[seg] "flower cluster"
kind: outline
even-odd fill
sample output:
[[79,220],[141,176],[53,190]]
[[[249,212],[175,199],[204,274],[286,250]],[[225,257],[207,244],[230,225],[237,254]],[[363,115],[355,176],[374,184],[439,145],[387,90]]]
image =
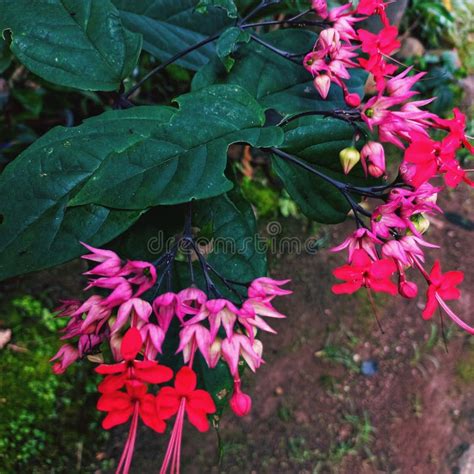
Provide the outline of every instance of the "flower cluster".
[[[209,427],[208,415],[217,411],[213,399],[207,391],[196,389],[198,382],[193,367],[197,353],[211,371],[220,362],[227,365],[234,382],[234,390],[228,404],[239,417],[248,414],[251,408],[251,398],[241,390],[240,373],[245,363],[253,372],[262,364],[263,344],[257,337],[258,330],[275,333],[265,319],[286,317],[273,307],[272,300],[277,296],[292,293],[282,287],[288,280],[279,281],[264,277],[252,281],[247,289],[247,297],[238,305],[225,298],[211,298],[203,291],[193,286],[176,293],[168,291],[156,297],[152,295],[157,283],[157,270],[152,263],[140,261],[124,261],[113,251],[95,248],[84,244],[89,251],[83,258],[97,264],[85,273],[90,279],[86,289],[99,288],[106,294],[91,296],[84,301],[64,301],[57,315],[69,319],[61,338],[69,340],[52,359],[54,373],[62,373],[76,360],[85,356],[96,362],[103,362],[103,343],[108,343],[115,364],[100,364],[95,370],[105,377],[97,388],[101,395],[96,408],[107,413],[102,425],[105,430],[130,421],[129,433],[117,472],[128,472],[132,459],[139,418],[146,425],[158,433],[164,433],[167,419],[177,415],[161,472],[166,472],[170,466],[172,472],[178,472],[184,416],[200,431],[207,431]],[[178,335],[174,350],[181,359],[173,387],[166,385],[173,377],[173,370],[157,362],[168,336],[172,339]],[[149,391],[150,385],[154,387],[155,394]]]
[[[328,27],[321,32],[312,52],[305,57],[304,65],[315,77],[314,83],[321,96],[326,99],[331,82],[341,86],[347,105],[359,108],[359,120],[367,126],[366,141],[359,152],[354,146],[341,151],[341,162],[346,175],[360,160],[365,174],[377,178],[387,175],[384,143],[390,143],[403,150],[403,159],[398,171],[400,182],[380,187],[380,192],[371,191],[361,195],[382,199],[383,202],[364,214],[370,217],[370,223],[366,224],[357,216],[358,229],[333,251],[348,249],[348,264],[334,270],[334,275],[345,282],[332,286],[335,293],[352,293],[363,287],[373,291],[413,298],[418,294],[418,286],[407,278],[407,272],[411,267],[421,272],[428,284],[426,308],[423,312],[423,318],[430,318],[438,304],[458,324],[470,333],[474,333],[474,329],[467,325],[446,305],[445,301],[460,298],[460,292],[456,287],[463,279],[462,272],[448,272],[443,275],[437,260],[430,274],[423,269],[425,247],[438,247],[426,241],[422,234],[429,228],[429,215],[442,212],[437,203],[437,195],[444,187],[431,185],[430,179],[443,176],[445,186],[456,187],[462,182],[474,186],[456,157],[457,150],[464,148],[473,153],[474,149],[465,135],[466,118],[457,108],[453,112],[454,117],[446,120],[423,108],[435,99],[413,100],[418,92],[414,89],[425,73],[413,74],[411,66],[395,76],[398,67],[389,57],[399,46],[397,28],[390,24],[385,11],[386,5],[382,0],[361,0],[356,8],[349,4],[329,10],[324,0],[313,0],[312,9],[324,19]],[[350,77],[348,69],[360,66],[374,77],[377,93],[363,104],[350,93],[343,81]],[[376,34],[356,28],[357,22],[375,14],[380,18],[382,29]],[[396,273],[398,280],[397,286],[391,279]]]

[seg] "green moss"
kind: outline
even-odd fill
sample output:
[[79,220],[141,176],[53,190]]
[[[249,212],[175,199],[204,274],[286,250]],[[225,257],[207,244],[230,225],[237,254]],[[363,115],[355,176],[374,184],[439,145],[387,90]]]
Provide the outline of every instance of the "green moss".
[[100,415],[95,408],[95,385],[97,381],[88,363],[79,364],[64,375],[58,377],[52,373],[49,359],[57,350],[60,344],[56,330],[65,324],[60,320],[39,301],[29,296],[14,299],[0,308],[0,319],[5,326],[12,329],[13,337],[12,342],[18,349],[5,348],[0,351],[0,444],[0,472],[70,472],[79,468],[78,446],[84,446],[81,465],[89,473],[101,467],[94,456],[104,444],[106,438],[99,426]]

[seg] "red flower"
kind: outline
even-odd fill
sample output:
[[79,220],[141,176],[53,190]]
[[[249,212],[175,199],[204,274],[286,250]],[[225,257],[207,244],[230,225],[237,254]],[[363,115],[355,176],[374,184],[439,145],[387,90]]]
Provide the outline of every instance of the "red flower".
[[437,174],[438,168],[437,151],[437,147],[439,144],[429,138],[422,135],[414,135],[412,143],[408,147],[405,152],[404,161],[414,165],[414,173],[410,180],[410,184],[417,188]]
[[333,285],[332,290],[335,294],[351,294],[358,290],[363,286],[370,288],[377,292],[385,292],[394,295],[398,292],[397,287],[390,279],[391,275],[396,271],[396,266],[392,259],[384,259],[372,261],[366,251],[362,249],[356,249],[353,254],[352,263],[335,269],[332,274],[336,277],[347,282]]
[[459,289],[455,287],[463,281],[464,275],[462,271],[450,271],[443,274],[441,271],[440,262],[436,260],[429,276],[429,286],[427,292],[427,302],[422,314],[424,319],[430,319],[438,307],[440,297],[443,300],[452,300],[459,299],[461,294]]
[[166,382],[172,379],[174,373],[171,369],[152,360],[146,360],[140,361],[135,359],[142,346],[142,339],[140,333],[136,328],[132,327],[127,332],[122,340],[120,351],[124,361],[119,363],[110,365],[102,364],[95,369],[97,373],[108,376],[98,385],[99,392],[104,393],[112,392],[118,390],[124,386],[127,380],[132,379],[147,383],[152,383],[157,384]]
[[209,393],[201,389],[196,390],[197,379],[194,371],[186,366],[179,370],[176,375],[174,387],[163,387],[159,392],[156,398],[157,408],[162,418],[167,419],[178,413],[181,404],[184,404],[186,413],[191,424],[195,426],[199,431],[204,432],[209,429],[209,421],[207,415],[215,412],[216,408],[213,400]]
[[377,34],[361,29],[358,30],[358,35],[361,42],[361,49],[370,56],[377,55],[389,55],[400,46],[400,42],[397,40],[398,30],[396,26],[386,26]]
[[165,431],[166,425],[156,408],[155,397],[151,394],[147,394],[147,386],[137,381],[126,381],[126,392],[118,391],[103,394],[98,401],[97,406],[97,410],[109,412],[102,422],[103,429],[109,429],[120,424],[126,423],[137,409],[140,416],[145,425],[160,433]]

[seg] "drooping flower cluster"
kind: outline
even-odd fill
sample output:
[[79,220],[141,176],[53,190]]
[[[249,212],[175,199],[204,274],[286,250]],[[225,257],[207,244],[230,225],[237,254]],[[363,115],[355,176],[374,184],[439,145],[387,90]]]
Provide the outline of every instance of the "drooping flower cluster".
[[[279,281],[264,277],[253,280],[247,289],[247,297],[238,305],[223,297],[211,298],[203,291],[193,286],[175,293],[168,291],[154,298],[152,289],[157,289],[157,270],[152,263],[140,261],[124,261],[113,251],[94,248],[84,244],[90,253],[82,257],[97,264],[84,274],[91,278],[86,289],[101,288],[106,294],[91,296],[84,301],[65,301],[59,309],[58,316],[68,318],[68,324],[62,331],[62,339],[69,340],[52,359],[54,373],[62,373],[75,361],[86,356],[96,362],[103,362],[103,344],[108,344],[115,363],[99,365],[95,370],[105,377],[97,388],[101,395],[96,408],[107,413],[102,423],[105,430],[131,420],[129,433],[117,471],[127,473],[130,467],[139,420],[158,433],[164,433],[168,419],[176,414],[176,419],[161,472],[179,472],[181,441],[185,413],[191,423],[200,431],[207,431],[209,427],[208,415],[217,411],[210,393],[196,388],[198,382],[193,367],[197,353],[211,371],[220,363],[227,365],[234,382],[234,391],[228,399],[230,408],[239,416],[247,415],[252,407],[251,398],[241,390],[240,372],[245,364],[254,372],[262,363],[263,344],[257,337],[258,330],[275,333],[265,319],[286,317],[273,307],[272,300],[277,296],[292,293],[282,287],[288,280]],[[177,335],[178,339],[174,348],[181,367],[175,375],[174,387],[165,386],[173,377],[173,370],[157,361],[162,354],[165,341]]]
[[[444,188],[431,185],[430,179],[442,176],[446,186],[455,187],[462,183],[474,186],[456,158],[457,151],[463,147],[473,154],[474,148],[466,137],[466,117],[456,108],[451,119],[442,118],[422,108],[436,99],[412,100],[418,93],[414,88],[426,73],[412,74],[412,68],[408,67],[397,75],[392,75],[399,69],[391,57],[399,46],[397,28],[389,23],[385,10],[387,4],[380,0],[361,0],[355,9],[350,3],[328,10],[325,0],[313,0],[312,6],[315,13],[325,20],[327,27],[320,34],[313,51],[304,58],[304,65],[315,77],[315,87],[323,98],[327,97],[331,81],[341,87],[347,104],[352,107],[359,107],[360,119],[367,127],[366,141],[359,152],[353,147],[342,150],[340,156],[343,169],[347,175],[360,159],[366,175],[378,178],[386,175],[386,161],[383,143],[392,143],[403,151],[403,159],[398,172],[400,181],[393,184],[369,189],[361,195],[383,199],[383,203],[363,215],[371,216],[368,226],[357,216],[358,229],[333,251],[348,249],[348,263],[334,271],[334,276],[346,282],[332,286],[335,293],[352,293],[362,287],[391,294],[399,294],[407,298],[415,298],[418,293],[418,286],[407,278],[406,272],[412,267],[421,272],[428,284],[427,303],[422,317],[430,318],[438,304],[458,324],[470,333],[474,333],[474,329],[465,323],[446,305],[445,300],[458,299],[461,294],[456,287],[462,280],[462,272],[448,272],[443,276],[437,261],[429,274],[423,269],[425,247],[438,247],[426,241],[421,235],[429,228],[429,216],[442,211],[436,203],[438,193]],[[362,104],[349,91],[343,81],[350,78],[349,68],[361,67],[373,75],[376,85],[377,94]],[[376,34],[356,27],[357,23],[371,15],[377,15],[381,21],[381,31]],[[394,274],[398,274],[398,286],[390,279]],[[436,140],[431,134],[436,131]]]

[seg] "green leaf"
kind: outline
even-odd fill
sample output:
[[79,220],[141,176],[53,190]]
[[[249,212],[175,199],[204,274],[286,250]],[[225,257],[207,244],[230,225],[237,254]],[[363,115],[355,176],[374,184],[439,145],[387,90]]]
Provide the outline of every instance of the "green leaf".
[[80,254],[76,239],[88,240],[99,246],[122,232],[136,220],[140,212],[116,212],[96,206],[85,206],[77,208],[66,208],[72,193],[78,190],[84,182],[110,153],[123,151],[128,147],[147,138],[160,122],[169,120],[175,110],[167,107],[136,107],[132,109],[107,112],[84,122],[81,126],[73,128],[56,127],[44,135],[14,160],[0,176],[0,279],[64,262]]
[[6,41],[0,36],[0,74],[4,72],[9,66],[11,63],[12,57]]
[[[284,115],[297,113],[310,110],[329,110],[346,107],[341,90],[338,86],[332,85],[327,100],[322,100],[314,87],[311,74],[304,69],[303,65],[296,64],[270,51],[265,47],[254,42],[242,46],[235,55],[236,62],[229,74],[219,58],[215,58],[195,75],[192,84],[193,90],[197,90],[215,83],[237,84],[245,88],[266,109],[272,108]],[[294,53],[305,53],[312,50],[316,37],[314,33],[304,30],[285,29],[275,31],[261,36],[268,42],[280,49]],[[351,70],[351,78],[347,83],[350,90],[362,95],[366,76],[362,70]]]
[[[364,176],[360,164],[355,167],[348,176],[344,175],[339,158],[339,151],[350,145],[354,130],[349,124],[335,119],[307,116],[290,122],[285,128],[285,141],[280,148],[286,152],[306,161],[320,171],[329,176],[343,182],[349,182],[356,185],[366,185],[371,184]],[[296,165],[274,155],[273,164],[274,170],[282,180],[288,192],[300,207],[303,213],[309,218],[319,222],[332,224],[342,222],[345,218],[350,207],[343,195],[334,186]]]
[[228,195],[224,195],[211,199],[197,202],[194,207],[195,211],[194,223],[201,228],[207,227],[211,228],[211,237],[210,246],[212,250],[207,257],[210,264],[222,275],[231,280],[247,283],[266,274],[266,257],[264,248],[259,248],[259,240],[255,216],[251,206],[238,192],[234,191]]
[[231,18],[237,18],[238,14],[237,8],[233,0],[200,0],[197,6],[196,5],[196,10],[200,13],[207,13],[210,6],[211,7],[217,7],[225,10],[227,14]]
[[[143,48],[161,61],[165,61],[177,53],[204,40],[204,39],[221,31],[234,22],[227,16],[226,11],[221,8],[209,6],[206,14],[200,14],[196,9],[199,0],[113,0],[120,13],[125,26],[132,31],[142,34],[144,41]],[[175,63],[193,70],[197,70],[208,62],[215,54],[215,46],[210,43],[188,54]]]
[[148,139],[121,152],[112,154],[95,170],[78,194],[71,200],[70,205],[80,205],[92,203],[125,209],[142,209],[157,205],[182,203],[195,199],[203,199],[221,194],[231,189],[232,183],[223,175],[227,162],[227,149],[231,143],[244,142],[256,146],[278,146],[283,140],[282,131],[276,127],[262,128],[265,120],[264,111],[246,91],[235,85],[216,85],[200,91],[180,96],[177,100],[181,108],[168,123],[158,126]]
[[235,50],[238,43],[248,43],[250,40],[250,36],[248,32],[244,31],[239,28],[235,27],[231,27],[224,31],[217,41],[216,50],[217,55],[222,61],[227,71],[229,72],[235,62],[231,55]]
[[141,47],[141,37],[124,29],[118,12],[109,0],[84,0],[80,2],[72,0],[3,0],[0,4],[0,31],[12,30],[11,51],[27,68],[39,76],[53,83],[85,90],[114,90],[118,88],[123,78],[129,75],[137,62]]

